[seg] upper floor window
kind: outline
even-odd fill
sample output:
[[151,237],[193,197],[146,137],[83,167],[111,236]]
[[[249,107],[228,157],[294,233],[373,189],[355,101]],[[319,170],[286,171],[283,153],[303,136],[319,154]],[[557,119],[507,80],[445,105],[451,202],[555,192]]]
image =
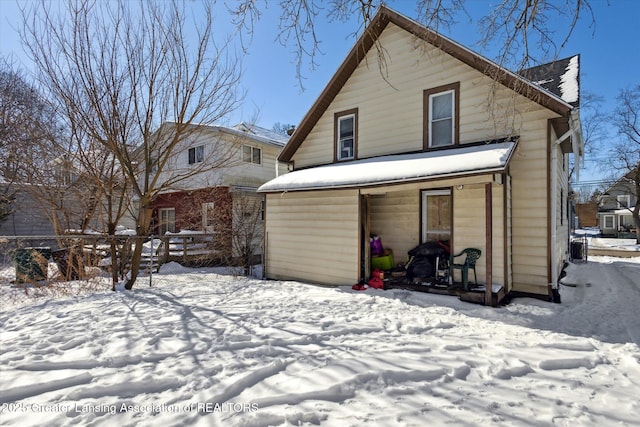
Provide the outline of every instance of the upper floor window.
[[73,172],[67,171],[59,171],[55,174],[59,185],[67,186],[70,185],[74,183],[78,180],[78,175]]
[[427,90],[424,92],[425,126],[425,138],[424,149],[445,147],[458,144],[459,113],[459,83],[447,85]]
[[617,207],[620,208],[629,208],[631,204],[630,199],[630,195],[617,195],[616,197],[617,203]]
[[243,148],[243,161],[249,163],[261,165],[261,150],[260,148],[244,145]]
[[335,161],[351,160],[357,158],[357,109],[355,109],[335,114]]
[[189,148],[188,153],[188,163],[191,164],[199,163],[204,161],[204,144],[199,146]]

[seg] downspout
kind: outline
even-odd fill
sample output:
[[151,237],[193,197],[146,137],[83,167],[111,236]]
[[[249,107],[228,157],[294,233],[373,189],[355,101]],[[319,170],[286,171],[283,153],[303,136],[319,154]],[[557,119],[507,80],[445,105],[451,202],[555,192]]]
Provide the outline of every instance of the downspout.
[[555,264],[555,260],[557,245],[557,198],[558,194],[557,189],[558,182],[557,173],[557,151],[558,145],[568,136],[566,136],[568,132],[551,144],[551,199],[550,201],[551,219],[550,223],[551,227],[551,234],[550,251],[551,257],[550,261],[551,265],[551,289],[557,290],[558,284],[558,272]]
[[578,172],[579,168],[580,155],[582,150],[581,141],[581,130],[579,125],[578,116],[579,112],[574,110],[570,112],[568,120],[569,130],[553,142],[550,147],[551,151],[551,260],[551,288],[556,291],[558,288],[559,275],[555,263],[554,264],[557,247],[557,202],[558,192],[557,187],[558,183],[558,179],[557,175],[558,171],[558,159],[557,150],[559,145],[565,140],[570,137],[572,138],[573,151],[576,156],[576,161]]

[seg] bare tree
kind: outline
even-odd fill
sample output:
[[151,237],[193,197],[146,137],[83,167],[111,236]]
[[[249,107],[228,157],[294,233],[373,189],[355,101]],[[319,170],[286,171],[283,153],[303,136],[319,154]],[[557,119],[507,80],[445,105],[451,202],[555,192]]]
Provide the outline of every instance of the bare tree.
[[65,229],[82,227],[82,221],[90,216],[83,201],[89,200],[85,195],[76,193],[79,189],[72,178],[77,175],[75,170],[71,167],[68,135],[61,129],[58,115],[55,109],[26,78],[4,58],[0,63],[0,154],[3,160],[0,169],[0,174],[4,182],[2,192],[3,210],[8,214],[15,209],[7,203],[15,198],[18,191],[29,195],[42,209],[56,233],[62,233]]
[[232,244],[233,254],[238,263],[243,267],[245,276],[250,274],[252,265],[254,265],[262,247],[264,234],[264,200],[262,195],[251,193],[242,193],[238,192],[234,196],[232,212]]
[[628,89],[621,90],[618,96],[618,105],[613,114],[612,121],[617,129],[620,137],[617,143],[613,144],[609,152],[612,167],[616,170],[622,171],[624,178],[628,180],[633,188],[636,201],[635,206],[626,206],[632,212],[636,233],[636,242],[640,245],[640,83]]
[[[213,38],[213,16],[211,2],[206,2],[190,7],[191,15],[187,14],[184,1],[146,2],[69,0],[63,6],[43,1],[33,8],[23,10],[25,25],[22,38],[36,64],[41,81],[64,114],[69,128],[86,137],[84,144],[96,144],[113,157],[137,201],[136,230],[138,235],[147,236],[151,233],[152,201],[162,192],[179,187],[181,182],[193,177],[204,170],[225,167],[232,154],[211,149],[207,160],[188,167],[175,169],[168,180],[163,172],[181,149],[186,151],[196,123],[211,124],[225,117],[239,105],[240,98],[236,87],[240,76],[238,60],[229,50],[228,39],[217,45]],[[124,287],[131,290],[139,272],[143,242],[138,240],[132,255],[131,276]]]
[[[566,0],[562,3],[555,0],[500,0],[488,8],[486,14],[478,23],[479,43],[482,48],[493,45],[500,46],[495,60],[501,65],[518,70],[556,58],[569,39],[581,18],[590,19],[590,26],[595,29],[595,19],[589,0]],[[303,88],[303,70],[305,63],[312,72],[317,66],[316,59],[321,53],[321,37],[316,24],[321,19],[344,21],[357,17],[359,25],[354,35],[362,31],[371,21],[378,7],[383,4],[393,7],[393,1],[371,0],[334,0],[328,3],[317,0],[302,1],[294,0],[284,0],[279,3],[282,11],[278,27],[278,41],[284,46],[293,46],[299,87]],[[437,32],[447,30],[461,17],[471,20],[464,0],[415,0],[416,10],[414,18],[423,25]],[[231,10],[239,32],[253,35],[254,24],[261,16],[261,3],[250,0],[240,0]],[[384,77],[386,56],[384,48],[376,43],[379,66]],[[557,35],[548,23],[557,20],[565,22],[564,31]]]
[[290,136],[295,129],[295,125],[291,124],[277,122],[273,125],[272,129],[273,131],[285,136]]

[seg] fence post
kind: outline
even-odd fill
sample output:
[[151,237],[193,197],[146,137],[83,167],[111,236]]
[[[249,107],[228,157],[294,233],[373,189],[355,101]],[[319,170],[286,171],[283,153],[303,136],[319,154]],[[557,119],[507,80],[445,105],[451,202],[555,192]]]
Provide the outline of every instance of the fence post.
[[170,241],[169,237],[165,235],[165,236],[162,237],[164,246],[164,258],[163,263],[168,263],[169,261],[170,251],[169,247],[170,243]]
[[151,251],[149,262],[149,287],[152,287],[152,280],[154,265],[154,235],[151,235],[150,247]]
[[185,266],[187,262],[187,240],[186,236],[184,236],[182,237],[183,241],[183,262]]

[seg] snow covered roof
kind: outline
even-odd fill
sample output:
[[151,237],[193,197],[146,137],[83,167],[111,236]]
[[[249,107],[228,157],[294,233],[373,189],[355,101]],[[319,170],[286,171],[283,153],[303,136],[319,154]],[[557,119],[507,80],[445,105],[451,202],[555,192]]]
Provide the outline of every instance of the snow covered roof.
[[295,171],[278,177],[262,185],[257,192],[275,192],[354,187],[407,182],[438,178],[463,176],[474,173],[489,173],[503,171],[507,165],[516,145],[514,141],[501,143],[477,145],[446,150],[377,157],[345,163],[333,164]]
[[[215,132],[223,132],[240,137],[247,138],[267,144],[282,148],[288,141],[289,137],[281,134],[253,124],[249,124],[245,122],[240,123],[230,127],[217,125],[195,123],[191,125],[197,128],[204,129]],[[175,125],[175,122],[167,121],[160,126],[171,126]]]
[[580,94],[579,85],[579,54],[571,57],[544,64],[521,71],[520,74],[537,85],[557,96],[574,107],[579,107]]
[[249,124],[245,122],[242,122],[232,127],[235,129],[271,140],[284,146],[288,142],[289,137],[268,129],[258,126],[254,124]]

